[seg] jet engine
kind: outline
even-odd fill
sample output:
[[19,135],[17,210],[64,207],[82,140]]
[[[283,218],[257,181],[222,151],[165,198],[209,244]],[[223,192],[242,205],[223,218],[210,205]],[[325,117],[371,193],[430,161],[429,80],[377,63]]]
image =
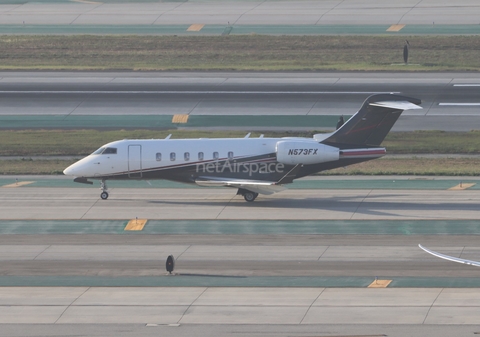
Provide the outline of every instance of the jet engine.
[[305,164],[315,164],[332,161],[339,160],[339,150],[338,148],[322,144],[315,141],[303,140],[284,140],[276,142],[276,149],[277,161],[281,163],[290,165]]

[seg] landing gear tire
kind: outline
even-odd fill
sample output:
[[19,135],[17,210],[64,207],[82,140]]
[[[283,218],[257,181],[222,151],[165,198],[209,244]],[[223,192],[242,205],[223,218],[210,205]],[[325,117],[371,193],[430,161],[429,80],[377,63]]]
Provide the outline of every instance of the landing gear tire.
[[248,191],[247,191],[243,194],[245,201],[249,202],[253,202],[256,198],[258,195],[259,194],[254,192]]
[[104,200],[108,199],[109,195],[107,191],[108,190],[106,182],[106,180],[102,180],[101,182],[101,186],[100,188],[102,192],[101,192],[100,196],[102,200]]

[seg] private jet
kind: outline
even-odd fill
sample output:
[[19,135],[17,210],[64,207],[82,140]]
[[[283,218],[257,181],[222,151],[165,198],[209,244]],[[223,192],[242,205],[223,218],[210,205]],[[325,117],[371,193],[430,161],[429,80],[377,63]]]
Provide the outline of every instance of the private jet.
[[109,195],[106,180],[146,180],[163,179],[209,187],[223,186],[237,189],[237,194],[242,195],[247,202],[253,202],[259,194],[269,195],[285,189],[284,185],[291,183],[296,179],[327,170],[347,166],[381,157],[386,154],[386,149],[379,146],[404,110],[421,109],[419,99],[392,94],[376,94],[367,98],[357,113],[344,123],[340,123],[333,133],[316,134],[311,138],[288,137],[282,138],[269,138],[261,136],[257,138],[249,138],[250,134],[243,138],[205,139],[161,139],[126,139],[112,142],[104,145],[90,155],[66,168],[63,173],[68,176],[73,176],[76,183],[94,184],[91,180],[101,180],[101,199],[107,199]]

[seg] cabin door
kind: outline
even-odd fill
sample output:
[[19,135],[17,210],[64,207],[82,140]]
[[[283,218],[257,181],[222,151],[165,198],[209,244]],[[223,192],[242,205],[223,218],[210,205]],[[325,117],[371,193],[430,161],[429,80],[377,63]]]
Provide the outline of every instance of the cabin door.
[[128,150],[128,169],[129,173],[128,173],[130,178],[141,178],[142,176],[142,162],[141,149],[141,145],[129,145]]

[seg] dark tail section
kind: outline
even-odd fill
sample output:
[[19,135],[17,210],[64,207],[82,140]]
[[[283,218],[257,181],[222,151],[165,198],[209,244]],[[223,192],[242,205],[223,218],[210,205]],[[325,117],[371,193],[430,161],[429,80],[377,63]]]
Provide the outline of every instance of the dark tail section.
[[376,94],[367,98],[358,112],[354,115],[329,137],[321,142],[325,144],[341,148],[364,147],[375,147],[380,145],[399,117],[404,110],[416,109],[420,109],[421,100],[393,94]]

